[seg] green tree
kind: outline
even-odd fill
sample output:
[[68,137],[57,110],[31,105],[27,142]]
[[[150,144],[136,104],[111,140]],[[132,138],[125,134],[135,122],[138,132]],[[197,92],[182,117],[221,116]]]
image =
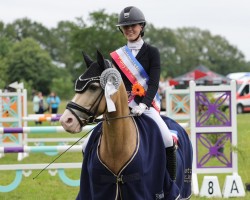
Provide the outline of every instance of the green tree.
[[12,42],[7,39],[9,38],[4,37],[0,37],[0,59],[5,57],[8,53],[12,47],[13,43]]
[[0,89],[2,89],[6,86],[7,76],[6,77],[7,72],[7,68],[6,63],[5,65],[6,60],[2,58],[0,58]]
[[11,48],[13,44],[13,43],[7,36],[5,32],[5,25],[1,20],[0,23],[0,59],[3,58],[4,58]]
[[38,42],[42,48],[48,51],[53,59],[54,60],[56,60],[55,57],[56,52],[58,51],[55,49],[60,47],[57,42],[58,40],[57,35],[54,35],[52,31],[51,31],[40,23],[31,21],[30,19],[26,18],[21,18],[23,19],[18,19],[13,22],[14,23],[7,24],[3,31],[4,36],[6,37],[14,43],[15,42],[20,41],[26,38],[32,38]]
[[59,22],[56,28],[52,28],[51,30],[51,34],[52,34],[54,39],[52,51],[50,53],[52,57],[52,59],[62,65],[67,69],[70,74],[73,74],[74,68],[74,63],[72,58],[73,56],[72,50],[70,45],[72,40],[72,35],[75,30],[78,30],[78,26],[74,23],[67,21],[62,21],[60,22]]
[[216,35],[212,35],[209,31],[205,30],[201,30],[197,28],[182,28],[175,30],[164,28],[157,29],[152,24],[146,25],[145,40],[146,41],[159,48],[161,56],[162,72],[162,76],[166,77],[170,76],[174,77],[185,73],[191,70],[199,65],[204,65],[217,72],[225,75],[231,72],[238,71],[249,71],[249,65],[245,61],[244,56],[241,51],[234,46],[229,43],[226,39],[220,36]]
[[7,38],[5,37],[3,33],[4,27],[4,23],[0,22],[0,88],[4,88],[7,80],[7,76],[6,75],[7,71],[6,60],[6,56],[9,52],[12,47],[13,43]]
[[[42,88],[44,92],[49,90],[49,80],[70,77],[67,81],[74,81],[85,69],[85,64],[82,59],[82,51],[85,51],[94,60],[96,60],[96,50],[100,50],[103,54],[105,58],[110,58],[109,53],[127,43],[122,34],[116,26],[117,22],[117,14],[107,14],[103,8],[102,10],[90,13],[86,22],[80,17],[76,23],[68,21],[63,21],[59,22],[56,28],[48,29],[40,23],[29,20],[28,18],[18,19],[8,25],[0,21],[0,87],[14,79],[20,79],[24,74],[27,84],[34,84],[34,87],[39,89],[42,85],[46,83],[46,89]],[[209,31],[191,27],[181,28],[174,30],[167,28],[156,28],[151,24],[147,24],[143,40],[159,48],[161,56],[162,76],[166,77],[170,76],[175,77],[187,72],[199,65],[205,65],[214,71],[225,75],[232,72],[241,71],[250,71],[250,62],[246,62],[243,53],[221,36],[217,35],[212,35]],[[26,69],[19,67],[29,62],[34,66],[45,66],[44,63],[51,63],[45,67],[33,69],[33,66]],[[47,58],[41,62],[38,58],[40,65],[30,60],[35,60],[37,56]],[[32,55],[31,45],[33,45],[36,40],[35,51]],[[26,42],[27,38],[33,38],[33,42]],[[42,71],[43,75],[35,75],[39,72]],[[27,75],[35,73],[33,78]],[[59,67],[52,66],[52,62]],[[14,57],[20,59],[15,61]],[[11,67],[16,70],[14,73]],[[27,46],[22,44],[28,44]]]
[[20,41],[23,39],[30,37],[34,39],[46,49],[48,50],[50,49],[51,39],[52,35],[50,33],[49,29],[48,29],[40,23],[31,21],[31,20],[27,18],[22,18],[24,19],[18,19],[13,22],[14,23],[7,24],[7,25],[4,30],[5,36],[12,40],[13,42]]
[[238,71],[245,70],[246,64],[243,53],[235,47],[230,44],[226,39],[220,36],[216,35],[212,35],[209,31],[205,30],[201,30],[197,28],[180,28],[175,31],[176,38],[177,42],[176,51],[175,53],[180,59],[179,65],[175,66],[183,70],[182,73],[184,73],[195,67],[199,65],[204,65],[208,67],[212,70],[225,75],[234,70],[236,65]]
[[52,80],[54,78],[57,76],[57,69],[52,63],[52,61],[48,53],[40,47],[38,43],[33,39],[27,38],[19,42],[15,43],[13,47],[9,53],[6,57],[7,75],[6,73],[7,79],[7,84],[16,81],[24,80],[27,82],[32,82],[32,88],[42,91],[45,95],[49,93]]
[[117,20],[117,14],[112,14],[110,15],[106,14],[104,10],[100,10],[102,11],[94,12],[90,13],[89,18],[89,25],[80,18],[78,20],[78,24],[79,28],[74,30],[74,31],[71,43],[71,48],[73,52],[73,57],[75,65],[73,69],[73,77],[76,78],[83,70],[85,66],[82,61],[81,52],[84,51],[94,60],[96,59],[96,50],[100,50],[105,58],[110,58],[110,53],[125,43],[124,37],[121,34],[121,33],[116,26]]
[[152,24],[148,24],[146,27],[144,39],[145,39],[145,41],[155,46],[159,49],[161,57],[161,76],[165,77],[173,75],[179,73],[175,71],[172,70],[176,70],[176,64],[178,64],[178,55],[175,54],[176,50],[177,42],[178,42],[176,37],[174,33],[171,29],[165,28],[156,29]]
[[71,77],[69,76],[67,77],[61,77],[55,78],[52,80],[51,91],[57,92],[56,93],[61,99],[65,99],[70,100],[74,94],[74,85]]

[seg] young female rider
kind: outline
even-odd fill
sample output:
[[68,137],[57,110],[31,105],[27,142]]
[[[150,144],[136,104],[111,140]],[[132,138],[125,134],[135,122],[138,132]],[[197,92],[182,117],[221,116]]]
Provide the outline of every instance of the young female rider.
[[140,115],[143,113],[153,119],[158,125],[160,129],[166,149],[167,159],[167,168],[172,179],[175,180],[176,176],[176,151],[175,144],[173,141],[172,136],[167,126],[159,114],[160,109],[157,97],[157,93],[160,77],[160,55],[158,49],[144,42],[142,38],[144,34],[144,30],[146,23],[144,15],[138,8],[131,6],[123,9],[120,13],[117,26],[127,40],[127,45],[111,53],[111,56],[115,65],[120,72],[129,95],[129,105],[133,114]]

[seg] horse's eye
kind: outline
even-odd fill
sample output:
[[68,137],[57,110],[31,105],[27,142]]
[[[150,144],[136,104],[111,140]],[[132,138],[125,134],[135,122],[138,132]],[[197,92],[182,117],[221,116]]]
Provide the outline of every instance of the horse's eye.
[[89,85],[89,90],[95,91],[99,88],[99,84],[95,83],[93,83]]

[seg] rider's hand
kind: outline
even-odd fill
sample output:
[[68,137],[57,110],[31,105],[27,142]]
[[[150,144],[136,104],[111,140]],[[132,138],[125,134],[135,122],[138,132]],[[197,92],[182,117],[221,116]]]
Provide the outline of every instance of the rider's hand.
[[148,108],[146,104],[142,103],[139,104],[139,105],[132,108],[131,112],[136,115],[139,116]]

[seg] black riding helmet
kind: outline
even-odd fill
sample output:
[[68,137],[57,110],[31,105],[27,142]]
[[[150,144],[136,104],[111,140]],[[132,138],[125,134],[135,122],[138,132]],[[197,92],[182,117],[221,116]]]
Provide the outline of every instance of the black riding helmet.
[[142,24],[143,27],[141,33],[140,33],[143,38],[144,32],[144,28],[146,24],[146,21],[144,15],[141,10],[133,6],[129,6],[129,7],[124,8],[121,12],[118,19],[118,24],[116,25],[122,33],[123,33],[121,29],[120,28],[122,26],[124,26],[136,24]]

